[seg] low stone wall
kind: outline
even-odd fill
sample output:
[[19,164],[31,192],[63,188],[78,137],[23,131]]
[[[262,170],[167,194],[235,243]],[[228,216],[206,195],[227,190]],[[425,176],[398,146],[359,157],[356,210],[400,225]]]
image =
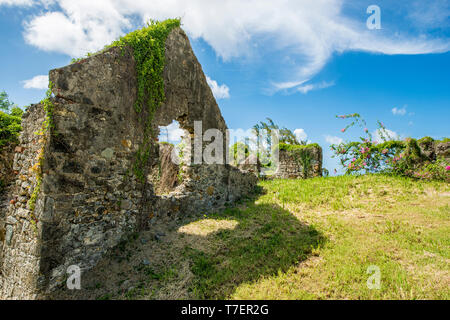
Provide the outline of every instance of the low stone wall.
[[417,141],[423,155],[425,155],[430,161],[434,161],[440,159],[445,160],[450,163],[450,141],[438,141],[433,139],[429,137],[425,137]]
[[[21,152],[15,155],[14,167],[18,172],[15,188],[8,197],[12,201],[5,216],[6,224],[4,239],[0,254],[0,299],[45,299],[55,289],[64,285],[69,265],[76,265],[83,271],[90,269],[128,233],[150,228],[155,219],[174,219],[178,215],[208,213],[219,209],[254,190],[257,180],[255,175],[224,165],[193,165],[187,162],[181,166],[180,182],[173,191],[159,196],[151,173],[161,166],[160,147],[156,140],[152,140],[148,152],[149,156],[143,166],[144,182],[137,178],[134,172],[137,152],[143,141],[146,123],[134,108],[137,86],[134,58],[130,49],[111,48],[102,53],[68,66],[50,71],[50,81],[55,84],[50,128],[42,135],[42,127],[45,117],[43,105],[31,106],[23,117],[23,131],[20,138]],[[157,110],[152,122],[153,132],[157,133],[159,126],[166,126],[176,119],[189,134],[194,134],[194,121],[202,121],[203,133],[212,127],[225,133],[227,128],[201,67],[192,51],[188,38],[181,29],[174,29],[166,40],[166,63],[164,73],[166,102]],[[206,144],[200,145],[203,150]]]
[[275,178],[290,179],[304,179],[322,176],[322,163],[323,159],[321,146],[315,145],[310,145],[308,146],[293,146],[285,149],[281,146],[279,153],[279,166],[274,176]]

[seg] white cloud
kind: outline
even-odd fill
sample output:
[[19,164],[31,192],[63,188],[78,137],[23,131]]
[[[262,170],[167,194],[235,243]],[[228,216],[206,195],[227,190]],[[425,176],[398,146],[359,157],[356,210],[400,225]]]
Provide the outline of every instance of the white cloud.
[[338,145],[344,142],[345,141],[341,138],[334,136],[326,135],[325,138],[326,142],[330,144],[334,144]]
[[[97,51],[123,34],[124,29],[131,27],[131,23],[117,7],[112,0],[95,0],[97,1],[83,0],[74,1],[68,0],[55,0],[60,6],[63,11],[57,11],[47,12],[35,17],[28,22],[25,22],[25,28],[24,37],[26,42],[42,50],[63,53],[73,57],[81,56],[89,52]],[[47,5],[53,2],[47,0]]]
[[395,115],[399,115],[402,116],[406,115],[407,112],[406,107],[400,108],[395,107],[392,109],[392,113]]
[[40,89],[42,90],[48,88],[49,80],[49,79],[48,75],[40,75],[36,76],[31,79],[22,81],[24,89]]
[[303,80],[303,81],[285,82],[276,83],[272,83],[272,85],[275,90],[276,91],[288,89],[295,87],[297,87],[310,80]]
[[391,130],[387,129],[381,130],[383,129],[378,129],[373,133],[373,137],[374,141],[380,142],[384,142],[383,135],[386,140],[386,141],[393,140],[400,140],[401,138],[401,136],[397,133]]
[[14,6],[30,6],[34,4],[34,1],[32,0],[0,0],[0,7],[1,5]]
[[300,129],[295,129],[294,132],[295,137],[296,135],[297,140],[302,141],[306,141],[308,136],[305,131],[304,129],[298,128]]
[[211,87],[214,97],[219,100],[220,99],[226,99],[230,98],[229,87],[224,84],[222,85],[218,85],[217,81],[213,80],[208,76],[206,76],[207,82],[210,87]]
[[185,134],[185,130],[181,129],[178,122],[174,121],[169,126],[163,127],[159,127],[160,131],[160,135],[159,137],[161,141],[172,142],[180,142]]
[[[349,51],[363,51],[386,54],[422,54],[448,51],[450,46],[448,39],[436,39],[418,34],[413,36],[406,31],[402,33],[385,31],[376,32],[366,29],[365,10],[359,15],[348,16],[343,9],[345,2],[341,0],[280,0],[275,7],[272,0],[250,0],[246,1],[234,0],[193,0],[189,1],[179,0],[77,0],[34,0],[42,4],[57,3],[53,11],[46,11],[30,19],[25,25],[24,35],[27,42],[43,50],[60,52],[73,56],[79,56],[89,51],[98,50],[125,32],[136,18],[142,22],[150,18],[163,19],[170,17],[182,17],[183,27],[192,38],[201,38],[213,48],[218,56],[226,60],[238,57],[247,56],[264,51],[281,53],[290,59],[279,59],[280,66],[271,66],[279,70],[284,70],[278,79],[273,79],[275,90],[299,87],[299,91],[311,91],[310,87],[300,87],[304,82],[310,79],[320,71],[334,54]],[[21,0],[22,4],[30,1]]]
[[310,91],[322,89],[334,86],[334,82],[321,82],[323,83],[311,84],[303,85],[296,88],[296,90],[304,94],[306,94]]

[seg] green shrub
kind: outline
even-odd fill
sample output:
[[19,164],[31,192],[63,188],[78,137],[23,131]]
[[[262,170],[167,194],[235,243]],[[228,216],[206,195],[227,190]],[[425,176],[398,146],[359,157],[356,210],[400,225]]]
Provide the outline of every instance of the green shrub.
[[[429,150],[434,148],[434,144],[439,142],[430,137],[425,137],[419,140],[408,138],[403,141],[390,140],[387,134],[386,128],[382,122],[378,121],[379,132],[383,142],[381,143],[374,141],[372,135],[370,134],[366,123],[359,114],[336,116],[342,119],[352,119],[352,123],[345,128],[341,130],[344,134],[350,127],[357,125],[363,128],[366,137],[360,136],[361,141],[345,142],[338,145],[332,145],[331,149],[336,154],[332,157],[339,157],[342,165],[347,174],[374,173],[380,172],[395,175],[412,177],[421,179],[448,180],[450,174],[448,169],[448,163],[444,160],[433,162],[422,152],[421,148]],[[448,141],[447,137],[442,141]]]
[[0,110],[0,148],[11,143],[18,143],[18,138],[21,131],[22,130],[21,125],[21,120],[22,110],[18,108],[14,108],[10,115]]
[[21,130],[21,119],[23,112],[21,109],[16,106],[13,102],[9,101],[8,94],[3,90],[0,94],[0,111],[0,120],[0,148],[8,144],[13,143],[17,143],[19,134]]

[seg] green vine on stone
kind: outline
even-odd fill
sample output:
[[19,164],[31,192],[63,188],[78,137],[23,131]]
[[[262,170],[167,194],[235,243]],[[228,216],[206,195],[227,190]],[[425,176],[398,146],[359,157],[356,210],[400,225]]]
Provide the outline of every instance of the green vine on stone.
[[144,139],[136,155],[136,160],[133,170],[138,179],[142,182],[146,181],[143,169],[147,163],[150,152],[151,144],[152,129],[151,122],[156,111],[165,100],[164,83],[163,75],[165,64],[165,45],[167,37],[173,29],[180,26],[180,19],[169,19],[162,22],[152,20],[143,28],[130,33],[112,43],[109,47],[118,47],[124,49],[128,47],[132,48],[136,65],[137,81],[137,98],[134,107],[137,113],[146,112]]
[[320,146],[316,143],[311,144],[307,145],[293,145],[282,143],[279,144],[279,149],[289,152],[297,163],[302,166],[303,172],[303,176],[305,179],[308,178],[309,172],[311,168],[313,158],[312,157],[312,151],[316,148],[320,148]]
[[52,97],[52,91],[54,87],[54,85],[50,80],[49,85],[49,87],[46,93],[46,98],[40,102],[42,103],[45,113],[46,113],[44,122],[42,127],[44,132],[45,133],[55,128],[53,117],[54,105],[51,99]]
[[45,118],[42,124],[41,131],[37,134],[43,137],[42,147],[37,157],[37,163],[32,167],[32,171],[36,172],[36,185],[33,190],[33,192],[28,202],[28,206],[32,213],[32,221],[36,222],[36,217],[34,216],[34,212],[37,199],[41,189],[42,179],[42,169],[44,157],[44,150],[45,144],[47,140],[46,135],[49,131],[55,128],[53,119],[53,115],[54,105],[52,101],[52,92],[54,85],[52,82],[49,82],[49,88],[46,93],[46,97],[41,101],[41,103],[45,112]]

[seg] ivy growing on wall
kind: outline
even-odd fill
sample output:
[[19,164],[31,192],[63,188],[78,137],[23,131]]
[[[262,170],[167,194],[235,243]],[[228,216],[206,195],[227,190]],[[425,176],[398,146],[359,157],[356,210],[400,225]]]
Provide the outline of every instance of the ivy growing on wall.
[[[165,65],[165,43],[168,36],[173,29],[181,25],[180,19],[169,19],[162,21],[150,20],[144,28],[132,32],[122,37],[118,40],[107,46],[102,50],[99,53],[113,47],[118,47],[122,49],[124,54],[126,48],[131,48],[135,59],[137,79],[137,98],[134,107],[137,113],[146,113],[144,140],[137,153],[135,163],[133,169],[134,173],[141,182],[145,182],[145,176],[143,169],[147,163],[150,152],[152,132],[151,124],[154,114],[158,108],[165,100],[164,84],[163,73]],[[72,63],[78,63],[86,58],[72,59]],[[85,57],[91,57],[98,53],[88,53]]]
[[49,88],[46,93],[46,96],[41,102],[45,112],[45,118],[42,124],[41,131],[36,133],[38,135],[42,137],[41,144],[42,142],[42,147],[36,159],[37,160],[36,164],[32,167],[32,171],[36,173],[36,184],[33,190],[33,192],[28,202],[28,206],[32,213],[32,222],[37,222],[34,212],[37,199],[41,189],[42,181],[42,169],[44,158],[44,150],[46,142],[48,132],[54,129],[53,113],[54,105],[52,101],[52,90],[54,86],[52,82],[49,83]]
[[163,72],[165,64],[165,42],[170,32],[175,28],[180,26],[180,19],[169,19],[162,22],[155,21],[151,21],[143,28],[130,33],[112,43],[109,47],[119,47],[123,49],[131,46],[136,65],[137,79],[137,98],[134,107],[137,113],[146,112],[144,140],[136,155],[136,159],[133,170],[138,179],[142,182],[146,181],[143,169],[147,163],[150,152],[152,132],[151,122],[155,113],[158,108],[165,100]]
[[[151,123],[155,112],[165,99],[163,74],[165,63],[165,43],[168,35],[175,28],[180,26],[180,19],[170,19],[162,22],[152,21],[148,23],[146,27],[128,34],[111,44],[106,48],[117,47],[124,49],[128,47],[132,48],[136,65],[138,93],[134,108],[137,113],[144,113],[146,116],[144,126],[145,124],[144,140],[137,153],[133,169],[134,173],[141,182],[145,182],[145,176],[143,168],[146,166],[150,152],[151,145],[152,131]],[[29,209],[34,212],[37,199],[40,192],[42,181],[42,169],[44,150],[47,133],[54,130],[53,112],[54,106],[51,98],[52,94],[53,84],[50,83],[45,99],[41,101],[43,107],[46,115],[40,132],[36,133],[42,137],[43,146],[37,157],[37,164],[32,168],[36,175],[36,184],[28,204]],[[36,222],[34,215],[32,212],[32,220]]]

